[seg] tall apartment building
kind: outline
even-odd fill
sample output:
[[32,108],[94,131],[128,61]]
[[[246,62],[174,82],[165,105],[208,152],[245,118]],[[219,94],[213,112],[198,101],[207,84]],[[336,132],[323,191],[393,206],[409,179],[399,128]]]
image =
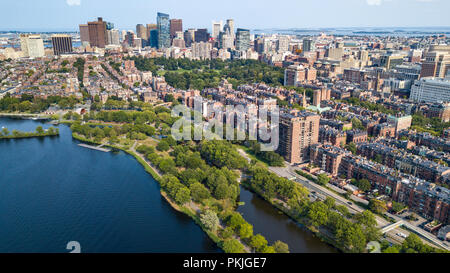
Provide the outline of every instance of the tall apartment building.
[[184,39],[186,47],[190,47],[193,42],[195,42],[195,29],[189,29],[184,32]]
[[304,66],[292,65],[285,70],[284,81],[284,86],[298,86],[299,83],[306,77],[305,75],[305,71],[303,67]]
[[170,22],[170,35],[171,39],[174,39],[176,37],[176,33],[178,32],[182,32],[183,30],[183,26],[182,19],[171,19]]
[[138,24],[136,27],[136,33],[137,37],[142,39],[144,40],[148,40],[148,34],[147,27],[142,24]]
[[21,45],[21,49],[26,57],[34,58],[38,58],[46,56],[45,55],[44,46],[43,41],[40,35],[35,35],[21,34],[20,37]]
[[280,115],[279,134],[279,146],[277,152],[285,158],[289,162],[292,164],[302,163],[309,160],[309,147],[314,144],[318,144],[320,116],[314,113],[304,111],[306,112],[299,112],[292,114],[284,113]]
[[250,35],[250,31],[251,30],[238,28],[236,34],[236,50],[241,51],[247,51],[251,46]]
[[450,79],[434,78],[422,78],[414,83],[411,88],[410,100],[417,102],[429,102],[433,103],[440,102],[450,102]]
[[113,29],[111,30],[107,30],[107,45],[120,45],[120,35],[118,30],[117,29]]
[[107,41],[107,36],[106,32],[107,30],[106,23],[100,16],[97,21],[92,22],[88,22],[89,38],[89,42],[92,47],[94,47],[105,48]]
[[276,43],[277,48],[277,52],[279,53],[283,53],[289,51],[289,46],[290,40],[288,36],[284,35],[280,35],[279,37],[278,35],[277,45]]
[[221,21],[217,22],[213,21],[212,24],[212,38],[216,39],[218,38],[220,33],[222,30],[222,26],[223,22]]
[[308,52],[315,51],[315,42],[311,39],[304,39],[303,42],[303,52]]
[[82,44],[85,43],[89,43],[89,28],[87,24],[81,24],[79,25],[80,35],[80,39]]
[[200,59],[202,60],[207,59],[211,59],[211,53],[212,47],[211,43],[207,42],[200,42],[198,43],[193,43],[192,46],[192,58],[195,59]]
[[158,48],[160,49],[165,48],[169,48],[171,44],[170,33],[170,26],[169,15],[167,14],[162,13],[158,12],[157,15],[157,20],[158,40]]
[[226,23],[224,27],[224,32],[230,35],[234,38],[235,37],[234,28],[234,20],[232,19],[227,19]]
[[[291,65],[285,70],[284,81],[284,85],[287,86],[297,86],[302,83],[310,82],[316,80],[317,72],[316,68],[310,67],[306,68],[302,66],[296,65]],[[326,99],[325,96],[324,99]]]
[[421,77],[438,77],[443,78],[450,74],[450,46],[446,45],[435,45],[430,47],[430,49],[425,56],[425,60],[422,65]]
[[219,35],[218,40],[219,38],[219,48],[227,50],[227,49],[231,49],[234,48],[234,40],[233,36],[224,32],[220,32]]
[[69,53],[73,52],[72,42],[72,38],[70,35],[56,34],[57,35],[52,35],[52,43],[54,54],[55,55],[59,55],[65,53]]
[[203,42],[208,42],[210,36],[207,30],[208,29],[197,29],[195,32],[195,36],[194,38],[196,43]]

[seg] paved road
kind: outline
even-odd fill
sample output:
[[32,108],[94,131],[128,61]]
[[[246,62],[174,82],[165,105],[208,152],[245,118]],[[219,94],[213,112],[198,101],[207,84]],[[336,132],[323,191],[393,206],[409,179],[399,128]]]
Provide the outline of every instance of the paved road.
[[[302,184],[304,186],[311,192],[315,192],[320,196],[331,197],[335,199],[337,204],[346,206],[352,214],[360,213],[366,210],[323,186],[318,185],[301,176],[296,173],[294,168],[287,163],[286,164],[287,167],[270,167],[268,169],[279,176],[291,179],[295,177],[295,181]],[[433,244],[450,251],[448,244],[444,243],[435,236],[418,227],[414,226],[406,221],[404,221],[406,228],[413,231],[422,237],[428,239],[424,242],[431,244],[429,241],[433,242]],[[398,233],[402,233],[408,236],[409,232],[401,228],[397,228],[386,233],[386,236],[391,238],[397,243],[402,243],[404,239],[397,235]],[[378,226],[381,229],[391,224],[393,224],[382,217],[375,215]],[[239,153],[248,160],[250,160],[249,156],[242,149],[238,149]],[[398,221],[403,220],[402,218],[388,213],[384,214]]]

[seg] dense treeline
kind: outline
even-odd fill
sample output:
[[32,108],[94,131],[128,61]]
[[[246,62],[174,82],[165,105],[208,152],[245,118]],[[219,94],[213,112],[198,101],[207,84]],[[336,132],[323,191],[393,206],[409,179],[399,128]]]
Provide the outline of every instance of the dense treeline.
[[207,87],[217,87],[220,81],[225,77],[236,88],[238,85],[259,82],[278,86],[284,84],[284,70],[281,68],[270,66],[261,62],[253,60],[243,60],[223,61],[218,59],[208,60],[197,60],[164,58],[153,58],[133,57],[129,59],[134,60],[137,68],[143,71],[151,71],[156,74],[160,71],[165,71],[164,75],[168,84],[176,88],[185,89],[191,88],[201,90]]
[[259,159],[266,163],[270,166],[277,167],[283,167],[284,165],[284,158],[280,155],[273,151],[261,151],[261,144],[256,141],[250,141],[249,144],[249,148],[252,154],[253,154]]
[[32,96],[34,95],[23,94],[20,98],[12,97],[7,93],[0,101],[0,111],[13,112],[21,112],[38,113],[42,112],[46,110],[53,104],[57,104],[61,108],[72,108],[78,103],[80,103],[80,100],[73,96],[67,97],[54,96],[50,96],[45,99]]
[[416,130],[420,132],[428,132],[435,136],[436,136],[440,137],[445,129],[450,128],[450,122],[443,122],[438,118],[437,117],[433,118],[428,118],[424,116],[421,112],[420,112],[413,115],[412,126],[411,128]]
[[170,148],[170,157],[157,152],[158,148],[142,145],[137,148],[138,152],[143,155],[162,172],[161,186],[168,196],[179,205],[187,205],[191,200],[199,204],[203,204],[208,208],[201,211],[200,218],[201,225],[209,231],[214,233],[218,237],[225,252],[230,253],[242,253],[247,251],[243,243],[250,247],[252,251],[264,253],[286,253],[290,251],[288,245],[279,241],[270,246],[265,238],[261,234],[254,235],[252,226],[241,215],[232,209],[240,193],[240,189],[238,180],[239,174],[236,169],[246,167],[245,160],[240,157],[232,145],[226,142],[210,141],[204,141],[197,145],[192,142],[186,142],[178,144],[173,140],[167,141]]
[[[352,217],[345,206],[335,204],[335,199],[327,198],[324,202],[320,201],[311,202],[308,198],[308,192],[305,188],[294,182],[277,176],[261,166],[254,166],[249,170],[252,177],[249,182],[250,186],[255,189],[267,199],[284,207],[287,213],[300,222],[304,222],[317,229],[326,229],[332,234],[337,244],[340,248],[350,252],[364,252],[367,242],[379,239],[380,235],[376,225],[375,217],[371,212],[367,211]],[[275,197],[278,201],[274,200]]]
[[49,129],[45,130],[44,130],[42,126],[38,126],[35,131],[36,132],[24,132],[16,130],[12,130],[12,132],[8,132],[10,131],[6,128],[2,128],[0,132],[0,139],[14,139],[23,138],[40,137],[51,136],[55,136],[59,135],[59,130],[58,128],[50,127]]

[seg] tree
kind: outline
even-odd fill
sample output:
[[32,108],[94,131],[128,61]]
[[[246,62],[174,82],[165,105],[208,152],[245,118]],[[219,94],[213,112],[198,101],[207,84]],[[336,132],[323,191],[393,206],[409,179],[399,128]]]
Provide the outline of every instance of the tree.
[[369,209],[373,212],[378,214],[382,214],[387,211],[387,207],[385,203],[379,200],[375,199],[371,199],[369,202]]
[[243,218],[241,214],[237,212],[233,212],[228,218],[227,221],[227,225],[233,229],[235,229],[237,228],[244,223],[246,223],[246,222]]
[[357,187],[361,190],[365,192],[369,191],[371,188],[371,183],[366,179],[362,179],[357,182]]
[[252,236],[250,240],[250,246],[256,251],[261,252],[266,246],[267,248],[268,243],[264,236],[260,235],[262,234],[259,234]]
[[168,151],[170,148],[169,144],[165,141],[160,141],[157,145],[156,149],[159,151],[164,152],[164,151]]
[[2,132],[4,136],[5,136],[9,135],[10,132],[9,131],[5,126],[3,129],[2,127]]
[[209,230],[215,232],[216,232],[217,229],[219,225],[219,219],[217,215],[214,211],[210,210],[206,210],[200,217],[200,220],[203,225]]
[[223,249],[225,252],[226,253],[244,253],[244,247],[238,240],[234,239],[230,239],[226,241],[225,241],[223,245]]
[[290,253],[288,244],[285,243],[281,241],[277,241],[273,244],[274,250],[275,248],[276,253]]
[[253,235],[253,226],[248,223],[245,223],[241,225],[239,229],[239,237],[244,238],[242,239],[249,238]]
[[353,129],[361,130],[365,130],[365,128],[360,120],[356,118],[354,118],[351,120]]
[[322,202],[318,201],[311,204],[308,214],[308,216],[313,226],[318,227],[324,225],[327,223],[328,215],[328,207]]
[[41,134],[45,133],[44,132],[44,130],[42,126],[37,126],[36,131],[36,133]]
[[355,143],[352,142],[348,144],[344,147],[355,155],[357,151],[357,148]]
[[325,186],[329,183],[330,179],[326,174],[319,174],[317,177],[317,183],[323,186]]
[[392,204],[392,211],[395,211],[393,212],[398,213],[405,209],[405,205],[404,205],[401,203],[393,201]]
[[206,199],[210,198],[210,193],[208,189],[202,184],[198,182],[191,184],[190,188],[191,194],[192,197],[195,202],[200,202]]
[[179,205],[183,205],[189,202],[191,198],[190,195],[190,190],[186,187],[184,186],[178,190],[176,194],[175,200]]
[[334,208],[336,201],[334,198],[329,197],[328,196],[324,202],[327,206],[330,209]]

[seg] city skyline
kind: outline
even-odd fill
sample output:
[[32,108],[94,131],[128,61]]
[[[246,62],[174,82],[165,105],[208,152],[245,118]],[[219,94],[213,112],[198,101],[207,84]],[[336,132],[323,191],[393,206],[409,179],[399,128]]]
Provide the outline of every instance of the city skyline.
[[[159,3],[151,1],[134,0],[112,3],[105,0],[90,1],[76,0],[50,0],[38,1],[24,0],[14,2],[10,1],[2,4],[5,10],[20,10],[21,12],[6,13],[0,20],[0,30],[35,31],[76,31],[79,23],[85,21],[89,21],[99,16],[110,22],[114,22],[119,29],[134,29],[137,23],[156,23],[156,12],[168,13],[171,18],[179,18],[183,19],[185,29],[206,27],[211,28],[212,21],[233,18],[238,26],[249,29],[304,28],[360,28],[371,27],[375,28],[392,27],[450,27],[450,20],[446,14],[446,10],[450,9],[450,2],[439,0],[356,0],[334,1],[330,0],[308,1],[295,1],[281,0],[277,6],[270,5],[271,2],[266,0],[260,1],[249,0],[244,3],[230,0],[219,9],[212,9],[206,0],[201,0],[186,2],[171,0]],[[249,16],[248,9],[255,11],[256,16]],[[195,7],[195,14],[191,11]],[[272,20],[265,20],[266,16]],[[38,20],[40,25],[35,25]],[[421,19],[419,24],[417,18]],[[339,9],[339,13],[334,12]]]

